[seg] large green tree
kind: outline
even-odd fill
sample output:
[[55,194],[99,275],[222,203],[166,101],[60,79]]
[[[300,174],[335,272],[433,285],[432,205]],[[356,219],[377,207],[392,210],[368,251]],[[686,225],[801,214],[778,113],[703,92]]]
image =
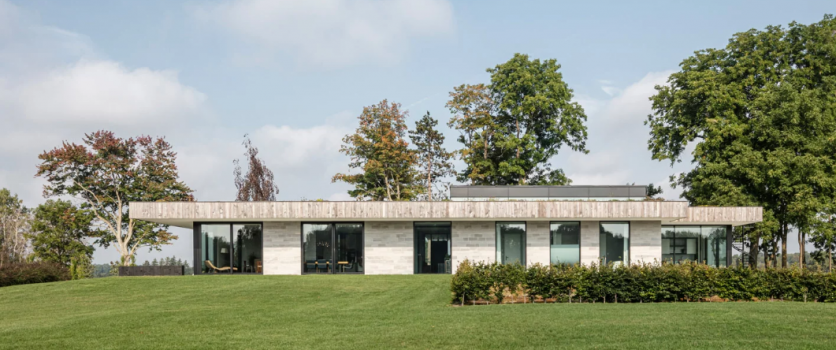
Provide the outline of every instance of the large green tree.
[[416,121],[416,125],[415,129],[409,131],[410,138],[415,146],[417,166],[425,182],[425,191],[424,195],[428,201],[433,201],[433,187],[442,177],[455,175],[452,162],[451,164],[452,153],[447,151],[443,146],[445,138],[436,128],[438,121],[432,118],[428,111],[420,120]]
[[74,258],[85,256],[89,260],[92,256],[94,248],[87,244],[87,240],[95,237],[101,233],[94,227],[96,218],[95,214],[88,210],[78,208],[70,202],[58,199],[59,200],[49,200],[35,208],[32,224],[32,229],[29,235],[32,241],[32,255],[39,260],[58,263],[69,267]]
[[406,140],[407,127],[405,121],[408,112],[401,111],[401,104],[383,100],[379,104],[366,107],[358,118],[359,125],[355,132],[344,137],[341,152],[350,157],[349,167],[361,171],[355,174],[339,173],[333,176],[332,182],[341,181],[354,185],[354,189],[348,191],[349,195],[359,200],[392,201],[411,200],[422,191],[415,167],[417,161],[415,152],[408,148],[409,144]]
[[527,55],[517,54],[508,61],[487,70],[491,75],[491,84],[486,87],[464,85],[455,89],[447,105],[454,115],[449,124],[461,132],[463,136],[459,140],[466,147],[460,155],[467,166],[461,177],[475,184],[505,185],[510,184],[546,184],[561,185],[571,183],[561,169],[552,169],[549,161],[564,145],[575,151],[586,152],[587,129],[584,124],[587,118],[582,107],[572,100],[573,94],[559,71],[561,66],[553,59],[541,61],[537,59],[531,60]]
[[672,185],[684,188],[683,197],[695,205],[757,205],[765,208],[765,220],[751,231],[752,255],[756,260],[759,247],[769,254],[776,266],[777,241],[781,242],[782,266],[786,266],[786,246],[791,228],[796,228],[801,236],[810,231],[814,216],[832,200],[836,182],[836,64],[836,23],[830,15],[821,21],[807,26],[792,22],[787,29],[777,26],[735,34],[724,49],[703,49],[680,63],[681,70],[671,75],[666,86],[657,86],[657,94],[651,98],[654,113],[645,122],[651,127],[649,145],[654,159],[679,162],[688,147],[693,146],[692,157],[693,169],[672,178]]
[[62,146],[43,153],[39,156],[42,162],[38,167],[36,175],[45,179],[44,193],[45,197],[58,196],[71,196],[82,202],[81,207],[92,211],[100,225],[104,227],[103,233],[97,237],[95,243],[107,248],[113,243],[121,256],[121,265],[131,265],[137,250],[141,247],[158,250],[164,245],[169,244],[178,237],[167,230],[169,226],[131,219],[129,215],[129,203],[135,201],[193,201],[192,190],[180,180],[175,162],[176,154],[169,143],[162,138],[153,138],[146,136],[123,139],[108,131],[98,131],[84,136],[83,144],[64,142]]

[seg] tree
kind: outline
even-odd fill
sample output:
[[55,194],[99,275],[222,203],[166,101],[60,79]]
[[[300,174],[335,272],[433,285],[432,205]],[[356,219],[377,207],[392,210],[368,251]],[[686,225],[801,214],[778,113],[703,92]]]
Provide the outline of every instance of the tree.
[[663,193],[661,186],[654,186],[653,184],[649,184],[648,186],[647,184],[646,197],[649,199],[654,199],[656,198]]
[[507,62],[487,70],[491,75],[490,91],[495,105],[497,132],[494,143],[498,149],[497,153],[499,184],[513,184],[564,185],[570,183],[561,169],[551,170],[549,159],[558,154],[559,149],[566,144],[572,150],[588,153],[585,147],[587,136],[587,130],[584,124],[587,118],[582,107],[576,102],[572,102],[573,94],[558,71],[561,67],[553,58],[542,62],[538,59],[530,60],[527,55],[516,54]]
[[143,266],[151,266],[150,262],[147,260],[146,259],[142,265]]
[[442,177],[455,175],[451,161],[453,154],[445,150],[443,144],[445,137],[435,128],[439,122],[432,118],[429,111],[417,122],[415,130],[409,131],[410,138],[416,147],[418,167],[426,180],[426,197],[428,201],[433,201],[433,196],[432,189],[435,181]]
[[483,84],[463,85],[454,88],[450,95],[450,100],[445,104],[453,115],[448,123],[448,126],[459,131],[460,135],[457,140],[465,146],[456,152],[466,165],[466,169],[458,174],[458,182],[469,182],[475,185],[487,185],[496,183],[497,165],[493,157],[495,150],[493,139],[496,129],[494,117],[492,113],[493,105],[489,88]]
[[154,258],[151,263],[151,266],[160,266],[160,264],[156,258]]
[[31,223],[31,216],[28,209],[24,206],[22,200],[17,195],[13,195],[8,189],[2,188],[0,191],[0,268],[5,263],[17,263],[25,261],[28,245],[27,234],[29,231]]
[[812,241],[816,250],[812,255],[814,259],[820,263],[824,264],[828,267],[828,271],[832,271],[833,261],[833,254],[836,249],[836,210],[831,206],[820,215],[812,226],[813,230]]
[[32,243],[33,256],[39,260],[58,263],[69,267],[74,259],[81,261],[85,255],[87,260],[91,260],[94,248],[86,243],[87,239],[98,236],[100,232],[93,227],[96,217],[91,211],[78,208],[70,202],[58,199],[59,200],[48,200],[35,209],[30,236]]
[[776,266],[779,239],[782,265],[787,266],[786,246],[790,229],[797,228],[802,245],[818,212],[832,200],[836,186],[836,163],[832,155],[836,152],[836,102],[833,97],[836,93],[836,71],[822,68],[836,66],[836,23],[829,14],[821,22],[810,25],[791,23],[788,29],[772,25],[763,31],[753,30],[736,34],[725,48],[698,51],[681,63],[682,70],[669,76],[668,86],[656,86],[657,94],[651,98],[654,113],[645,121],[651,128],[649,147],[655,159],[679,162],[687,146],[695,142],[692,161],[696,166],[690,171],[671,178],[672,185],[684,188],[683,196],[694,205],[759,205],[764,207],[764,221],[751,230],[752,254],[756,259],[759,247]]
[[175,163],[176,153],[171,150],[171,145],[162,138],[154,139],[148,136],[124,139],[118,138],[110,131],[98,131],[84,136],[83,145],[65,142],[61,147],[43,153],[38,157],[42,160],[36,175],[45,179],[44,193],[45,197],[69,195],[81,201],[81,208],[91,210],[97,218],[97,223],[104,226],[103,234],[97,237],[95,243],[104,247],[114,244],[121,257],[121,264],[127,266],[133,264],[137,248],[144,247],[159,250],[162,245],[169,244],[178,237],[167,230],[167,225],[130,219],[128,203],[134,201],[194,201],[191,189],[180,181]]
[[279,187],[275,184],[273,171],[269,170],[262,160],[258,158],[258,149],[252,145],[251,141],[247,135],[243,135],[245,139],[242,143],[246,150],[244,154],[248,162],[248,169],[242,176],[242,170],[238,159],[233,161],[235,168],[233,173],[235,177],[235,185],[237,189],[236,201],[275,201],[276,197],[279,193]]
[[347,174],[339,173],[333,176],[332,182],[342,181],[354,185],[355,189],[348,191],[349,195],[359,200],[386,200],[393,201],[410,200],[420,193],[422,189],[416,177],[415,165],[417,160],[415,152],[408,148],[408,142],[404,139],[407,129],[405,121],[408,112],[400,112],[401,105],[383,100],[379,104],[366,107],[358,118],[361,123],[354,133],[344,136],[340,152],[350,157],[349,168],[363,171],[358,174]]

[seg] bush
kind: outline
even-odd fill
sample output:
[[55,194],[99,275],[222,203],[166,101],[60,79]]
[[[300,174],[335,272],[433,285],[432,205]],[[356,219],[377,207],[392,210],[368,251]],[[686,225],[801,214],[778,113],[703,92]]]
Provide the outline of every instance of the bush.
[[730,267],[716,268],[697,263],[674,264],[598,265],[536,265],[526,268],[519,265],[503,265],[496,263],[473,262],[465,260],[459,266],[452,279],[451,288],[454,303],[482,302],[502,303],[506,296],[521,293],[544,301],[548,299],[560,302],[689,302],[720,300],[734,301],[779,300],[831,302],[836,301],[836,273],[793,269]]
[[29,263],[11,264],[0,267],[0,287],[23,284],[38,283],[61,281],[66,281],[71,279],[69,271],[66,267],[56,263],[42,262]]

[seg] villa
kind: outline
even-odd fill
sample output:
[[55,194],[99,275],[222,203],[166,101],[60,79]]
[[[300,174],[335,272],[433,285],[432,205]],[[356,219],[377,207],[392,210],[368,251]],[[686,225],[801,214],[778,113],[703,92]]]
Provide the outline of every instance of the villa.
[[732,227],[756,223],[762,220],[762,207],[691,207],[684,201],[647,200],[645,186],[451,186],[450,201],[421,202],[307,201],[245,202],[130,202],[130,218],[193,229],[195,273],[322,274],[390,274],[453,273],[463,259],[527,264],[612,262],[617,264],[698,261],[714,266],[728,266],[732,258]]

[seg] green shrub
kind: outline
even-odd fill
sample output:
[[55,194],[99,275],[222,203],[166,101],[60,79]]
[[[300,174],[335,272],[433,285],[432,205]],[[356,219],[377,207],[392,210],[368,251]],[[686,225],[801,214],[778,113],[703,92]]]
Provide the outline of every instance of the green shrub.
[[11,264],[0,266],[0,287],[22,284],[39,283],[71,280],[71,276],[67,268],[62,265],[56,263],[42,262]]
[[636,264],[628,266],[620,265],[546,265],[536,264],[527,268],[517,265],[465,261],[459,265],[450,285],[454,303],[464,303],[479,301],[501,304],[507,294],[523,293],[533,298],[552,299],[558,302],[687,302],[707,301],[717,298],[733,301],[746,301],[775,299],[797,301],[836,302],[836,273],[793,269],[753,269],[745,267],[726,267],[716,268],[694,262],[679,264]]

